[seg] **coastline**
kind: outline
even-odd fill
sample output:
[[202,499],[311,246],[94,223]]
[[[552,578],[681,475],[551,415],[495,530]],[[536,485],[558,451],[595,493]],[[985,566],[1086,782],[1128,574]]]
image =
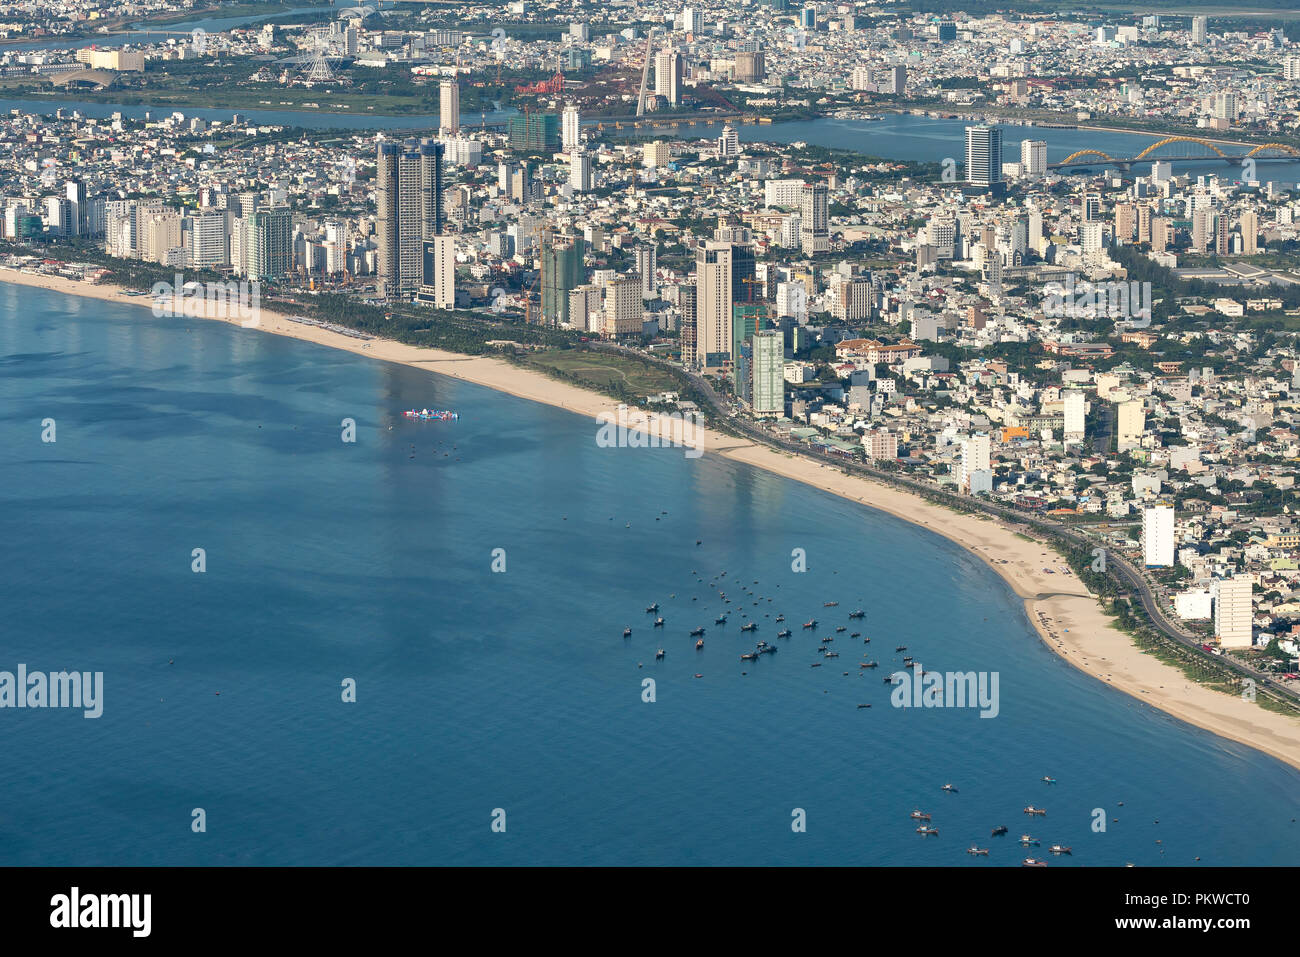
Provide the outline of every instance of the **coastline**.
[[[1128,635],[1114,628],[1098,602],[1050,546],[1023,538],[1001,521],[975,514],[954,512],[913,494],[857,476],[850,476],[828,465],[707,429],[700,429],[704,451],[765,470],[882,511],[947,538],[978,557],[1002,577],[1023,602],[1028,619],[1045,645],[1068,663],[1148,705],[1198,727],[1263,752],[1300,770],[1300,722],[1191,682],[1175,668],[1138,649]],[[594,419],[616,413],[618,401],[492,357],[466,355],[379,339],[362,340],[316,326],[290,321],[285,314],[262,308],[257,322],[209,316],[192,307],[185,315],[211,319],[432,371],[531,401],[555,406]],[[149,308],[154,301],[147,295],[129,296],[116,287],[0,268],[0,282],[36,287],[63,294]],[[665,419],[659,431],[667,436],[675,421]]]

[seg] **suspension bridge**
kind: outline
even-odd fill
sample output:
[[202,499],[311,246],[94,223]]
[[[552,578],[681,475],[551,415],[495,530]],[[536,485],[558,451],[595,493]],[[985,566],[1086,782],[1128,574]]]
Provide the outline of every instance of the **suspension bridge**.
[[1048,169],[1065,169],[1109,165],[1128,170],[1133,164],[1150,161],[1179,162],[1208,162],[1221,161],[1228,164],[1240,165],[1248,160],[1262,161],[1277,160],[1283,161],[1300,159],[1300,148],[1287,144],[1274,142],[1261,144],[1232,143],[1185,136],[1169,136],[1154,142],[1134,157],[1115,157],[1097,149],[1084,149],[1071,154],[1062,161],[1048,164]]

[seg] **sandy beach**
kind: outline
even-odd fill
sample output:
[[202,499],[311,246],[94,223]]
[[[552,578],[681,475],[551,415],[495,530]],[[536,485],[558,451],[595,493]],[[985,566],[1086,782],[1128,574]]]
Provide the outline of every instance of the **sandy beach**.
[[[1128,636],[1112,627],[1101,606],[1059,556],[1046,545],[1028,541],[994,518],[951,511],[913,494],[843,472],[811,460],[704,429],[699,436],[705,452],[749,464],[881,510],[950,539],[986,561],[1024,601],[1028,618],[1047,646],[1077,668],[1157,709],[1226,738],[1248,745],[1300,769],[1300,721],[1270,712],[1242,699],[1193,684],[1176,669],[1139,650]],[[614,400],[491,357],[468,356],[378,339],[366,341],[292,320],[263,308],[257,321],[226,319],[221,320],[374,358],[422,368],[593,418],[616,415],[619,404]],[[154,305],[151,296],[128,296],[118,288],[0,268],[0,280],[145,308]],[[190,302],[186,314],[197,315],[198,303]]]

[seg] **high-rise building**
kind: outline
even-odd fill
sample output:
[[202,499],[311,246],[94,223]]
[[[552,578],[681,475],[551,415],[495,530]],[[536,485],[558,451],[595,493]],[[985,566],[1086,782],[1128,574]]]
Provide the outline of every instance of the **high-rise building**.
[[1212,590],[1214,609],[1214,624],[1215,634],[1222,648],[1248,648],[1252,646],[1253,605],[1252,601],[1253,579],[1246,575],[1236,575],[1230,578],[1214,580]]
[[1047,143],[1042,140],[1022,140],[1021,145],[1021,162],[1024,174],[1028,177],[1037,178],[1044,176],[1047,170]]
[[577,148],[581,142],[580,131],[580,117],[578,107],[571,103],[565,106],[562,115],[562,148],[567,151]]
[[729,359],[732,346],[732,313],[735,300],[733,286],[733,259],[737,247],[733,243],[710,240],[696,247],[696,348],[694,361],[697,368],[710,371],[720,369]]
[[1138,207],[1137,214],[1137,242],[1140,244],[1149,244],[1152,240],[1152,211],[1151,207],[1144,204]]
[[735,63],[735,78],[738,83],[752,83],[762,81],[766,72],[764,51],[741,51],[736,54]]
[[555,113],[534,112],[509,118],[508,131],[510,146],[514,149],[533,151],[554,152],[559,149],[561,142],[559,119]]
[[440,132],[444,134],[455,135],[459,133],[460,125],[460,97],[459,84],[457,78],[451,78],[440,81]]
[[717,141],[718,156],[724,158],[732,158],[740,155],[738,133],[731,125],[725,124]]
[[428,239],[443,234],[445,215],[444,197],[446,190],[444,161],[446,150],[445,144],[427,139],[420,143],[419,151],[421,164],[420,197],[421,239]]
[[766,329],[755,332],[752,338],[752,410],[757,415],[780,415],[784,413],[784,335],[780,329]]
[[810,256],[830,249],[829,236],[828,191],[825,183],[805,184],[801,187],[801,221],[800,238],[801,252]]
[[1144,508],[1142,523],[1142,541],[1146,567],[1170,567],[1174,565],[1175,551],[1175,513],[1173,505],[1163,503]]
[[415,141],[408,141],[398,158],[397,236],[398,246],[398,295],[405,300],[414,296],[423,280],[423,241],[425,237],[424,217],[426,209],[424,185],[424,160]]
[[293,264],[293,236],[291,211],[284,205],[257,210],[246,218],[248,248],[245,265],[246,273],[250,280],[279,279],[290,274]]
[[570,161],[570,186],[576,192],[586,192],[591,190],[593,185],[592,172],[592,158],[586,151],[580,148],[576,148],[569,153]]
[[376,190],[376,242],[377,246],[376,267],[378,291],[380,296],[387,299],[397,298],[400,272],[398,254],[398,162],[401,150],[396,142],[380,142],[377,152]]
[[1121,452],[1138,446],[1145,431],[1145,409],[1142,400],[1130,399],[1117,403],[1117,449]]
[[540,258],[541,313],[543,322],[550,325],[569,323],[569,293],[583,283],[584,275],[585,240],[576,234],[556,234],[543,234]]
[[659,52],[655,58],[655,95],[664,97],[670,104],[675,105],[680,102],[683,76],[683,61],[680,53],[674,49]]
[[1115,224],[1115,245],[1126,245],[1132,242],[1136,226],[1137,213],[1135,207],[1129,203],[1121,203],[1116,205],[1114,212]]
[[657,292],[657,246],[652,243],[637,245],[634,251],[636,266],[636,272],[640,280],[640,292],[643,300],[655,299]]
[[1205,44],[1208,32],[1208,18],[1205,16],[1196,16],[1192,18],[1191,31],[1191,36],[1193,44]]
[[188,265],[196,269],[214,269],[226,265],[229,259],[226,217],[222,211],[210,211],[185,217],[182,227],[184,243],[186,250]]
[[1063,397],[1064,415],[1064,441],[1069,442],[1082,442],[1086,437],[1086,405],[1084,393],[1077,390],[1071,390],[1064,393]]
[[422,242],[423,257],[422,270],[422,282],[418,297],[422,301],[430,302],[438,308],[451,309],[455,308],[455,237],[451,235],[437,235]]
[[1240,224],[1242,239],[1242,255],[1255,255],[1258,251],[1259,217],[1253,210],[1247,210],[1242,213]]
[[991,452],[989,435],[985,433],[977,433],[964,440],[961,447],[961,472],[960,481],[962,490],[974,494],[992,490],[992,477],[990,457]]
[[1001,182],[1001,129],[982,125],[966,128],[966,172],[968,184],[979,187],[988,187]]
[[87,193],[84,182],[78,179],[74,179],[66,182],[66,198],[70,206],[69,236],[80,236],[87,233],[87,214],[88,210]]
[[680,335],[681,360],[687,368],[695,366],[697,332],[697,287],[693,278],[688,280],[679,287]]

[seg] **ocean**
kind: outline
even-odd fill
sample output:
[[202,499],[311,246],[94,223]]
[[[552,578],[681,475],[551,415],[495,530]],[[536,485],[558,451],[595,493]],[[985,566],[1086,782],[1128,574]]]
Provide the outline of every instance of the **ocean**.
[[[6,584],[0,670],[103,672],[103,716],[87,720],[79,710],[0,708],[0,865],[471,864],[714,865],[857,864],[999,866],[1046,855],[1054,865],[1293,864],[1300,859],[1300,771],[1162,714],[1067,665],[1041,644],[1011,590],[983,563],[946,539],[890,516],[742,464],[678,449],[600,448],[595,421],[426,372],[210,321],[154,317],[146,310],[4,284],[0,299],[0,577]],[[998,674],[998,715],[984,719],[977,708],[892,708],[885,680],[906,653],[928,670]],[[456,422],[413,422],[399,414],[410,407],[456,410]],[[938,836],[917,835],[912,810],[929,812]],[[741,661],[760,639],[780,646],[776,653]],[[1073,847],[1068,858],[1045,854],[1052,842]],[[356,422],[356,442],[342,441],[347,418]],[[1022,849],[1024,831],[1043,843]]]

